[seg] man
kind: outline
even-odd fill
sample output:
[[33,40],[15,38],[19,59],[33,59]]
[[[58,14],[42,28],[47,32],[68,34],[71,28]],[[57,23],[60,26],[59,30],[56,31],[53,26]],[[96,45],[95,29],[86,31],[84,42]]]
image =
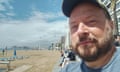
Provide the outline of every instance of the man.
[[61,72],[120,72],[120,50],[116,48],[115,49],[114,42],[114,37],[113,35],[114,25],[108,12],[106,8],[96,0],[63,0],[62,10],[65,15],[65,16],[69,17],[69,23],[72,47],[73,51],[75,51],[79,56],[82,60],[79,62],[72,63],[67,65],[66,67],[61,70]]
[[120,36],[115,36],[115,41],[114,42],[115,46],[118,46],[116,47],[120,46]]

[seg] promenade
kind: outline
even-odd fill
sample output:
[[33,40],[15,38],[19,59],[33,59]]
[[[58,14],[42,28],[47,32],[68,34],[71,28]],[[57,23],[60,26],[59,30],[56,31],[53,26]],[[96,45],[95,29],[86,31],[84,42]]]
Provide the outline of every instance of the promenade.
[[52,72],[59,72],[61,70],[61,66],[59,66],[63,58],[61,58],[63,57],[59,58],[58,62],[55,64]]

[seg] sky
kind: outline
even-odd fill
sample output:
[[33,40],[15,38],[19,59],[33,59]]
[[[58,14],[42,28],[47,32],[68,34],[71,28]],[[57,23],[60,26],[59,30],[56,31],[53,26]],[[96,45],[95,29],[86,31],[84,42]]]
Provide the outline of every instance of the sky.
[[0,0],[0,48],[9,47],[16,45],[17,46],[22,46],[26,45],[31,46],[48,45],[54,42],[58,42],[59,41],[61,36],[66,35],[68,28],[67,18],[63,15],[61,8],[62,2],[62,0]]

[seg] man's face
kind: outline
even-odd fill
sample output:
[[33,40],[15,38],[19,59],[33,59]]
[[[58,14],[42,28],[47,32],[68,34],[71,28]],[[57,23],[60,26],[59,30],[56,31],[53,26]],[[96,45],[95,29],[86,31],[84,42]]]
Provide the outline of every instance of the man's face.
[[113,26],[112,21],[107,19],[105,16],[104,12],[99,8],[94,6],[95,5],[87,4],[81,4],[83,5],[78,5],[78,6],[74,8],[71,14],[69,21],[70,25],[71,37],[72,45],[73,49],[83,60],[88,61],[94,61],[96,60],[107,53],[111,48],[112,47],[113,39],[112,39],[113,37],[112,32]]

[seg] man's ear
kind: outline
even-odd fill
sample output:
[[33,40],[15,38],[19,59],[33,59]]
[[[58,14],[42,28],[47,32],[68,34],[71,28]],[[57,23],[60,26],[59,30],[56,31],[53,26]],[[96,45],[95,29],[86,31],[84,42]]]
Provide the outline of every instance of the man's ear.
[[116,27],[114,21],[110,21],[110,26],[113,30],[117,28]]

